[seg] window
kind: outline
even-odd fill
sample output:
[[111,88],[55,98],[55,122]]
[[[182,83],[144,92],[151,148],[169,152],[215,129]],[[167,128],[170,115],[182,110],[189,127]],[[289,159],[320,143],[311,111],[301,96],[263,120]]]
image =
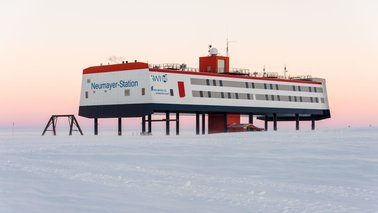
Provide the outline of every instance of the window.
[[269,96],[267,95],[265,95],[265,100],[269,100]]
[[274,101],[275,101],[275,96],[273,95],[271,95],[271,100]]
[[302,101],[303,103],[303,100],[301,96],[299,98],[301,103]]
[[211,93],[212,92],[208,91],[208,97],[211,98]]
[[255,88],[255,83],[252,82],[252,88]]
[[231,94],[232,93],[228,92],[228,99],[231,99]]
[[282,101],[280,99],[280,95],[277,95],[277,100],[280,101]]
[[298,97],[294,96],[294,102],[297,102],[297,98]]
[[200,91],[200,97],[203,97],[203,91]]
[[289,102],[291,102],[292,101],[291,96],[288,96]]
[[89,95],[87,90],[85,93],[85,98],[88,99]]
[[276,90],[279,90],[279,87],[277,83],[275,86]]
[[125,89],[124,92],[125,97],[126,96],[130,96],[130,90],[129,89]]
[[213,86],[217,86],[216,81],[217,80],[213,80]]
[[248,82],[245,82],[246,89],[247,88],[249,88]]
[[170,89],[170,95],[173,96],[174,96],[174,92],[173,89]]
[[145,88],[142,88],[141,91],[141,95],[144,96],[145,94]]
[[239,94],[237,93],[235,93],[235,98],[238,99],[239,99]]
[[268,84],[264,83],[264,89],[267,89],[267,85]]
[[92,81],[89,79],[87,79],[87,83],[90,83]]
[[294,86],[292,86],[293,89],[291,90],[296,91],[296,87]]
[[273,90],[273,86],[274,85],[270,84],[270,89]]
[[221,98],[224,99],[224,92],[221,92]]
[[[309,92],[312,92],[312,87],[309,87]],[[311,102],[312,102],[312,101],[311,100]]]
[[[313,101],[313,97],[310,97],[310,101],[312,104]],[[310,88],[311,88],[311,87],[310,86]]]
[[210,80],[208,79],[206,79],[206,85],[210,86],[208,85],[210,85]]
[[298,91],[301,91],[301,87],[299,85],[298,87]]
[[317,88],[315,86],[314,88],[314,92],[316,93],[317,92]]
[[247,99],[250,100],[251,98],[250,99],[250,94],[247,94]]
[[223,81],[221,80],[220,79],[219,84],[222,88],[223,86]]

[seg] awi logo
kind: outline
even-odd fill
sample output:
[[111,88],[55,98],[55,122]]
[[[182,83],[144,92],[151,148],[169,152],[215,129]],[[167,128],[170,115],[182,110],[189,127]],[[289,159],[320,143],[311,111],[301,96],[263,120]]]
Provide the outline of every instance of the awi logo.
[[168,81],[168,77],[167,74],[162,74],[164,75],[151,75],[152,81],[155,82],[160,82],[165,83]]

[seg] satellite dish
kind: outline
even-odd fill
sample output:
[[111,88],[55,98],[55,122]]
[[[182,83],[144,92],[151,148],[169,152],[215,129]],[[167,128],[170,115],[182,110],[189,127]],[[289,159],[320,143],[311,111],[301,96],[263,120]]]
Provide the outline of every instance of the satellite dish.
[[209,51],[210,55],[213,56],[217,56],[218,54],[218,50],[215,48],[211,48]]

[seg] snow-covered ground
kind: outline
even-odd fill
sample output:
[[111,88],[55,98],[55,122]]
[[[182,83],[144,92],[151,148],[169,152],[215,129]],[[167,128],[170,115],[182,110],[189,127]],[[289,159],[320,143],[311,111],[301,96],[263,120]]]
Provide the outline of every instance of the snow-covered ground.
[[367,129],[341,129],[331,130],[262,132],[218,134],[201,136],[187,134],[180,136],[141,136],[131,135],[119,137],[111,134],[96,136],[67,136],[63,133],[56,137],[50,136],[39,137],[40,132],[30,133],[0,134],[0,212],[158,212],[378,212],[378,131],[374,128]]

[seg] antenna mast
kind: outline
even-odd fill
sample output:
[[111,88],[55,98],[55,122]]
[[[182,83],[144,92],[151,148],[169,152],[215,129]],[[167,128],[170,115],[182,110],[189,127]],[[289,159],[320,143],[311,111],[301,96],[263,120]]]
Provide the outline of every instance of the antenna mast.
[[236,41],[229,41],[228,37],[227,35],[226,44],[226,55],[228,58],[229,54],[229,43],[232,43]]
[[286,79],[287,78],[286,74],[288,71],[287,70],[286,63],[284,66],[284,78]]

